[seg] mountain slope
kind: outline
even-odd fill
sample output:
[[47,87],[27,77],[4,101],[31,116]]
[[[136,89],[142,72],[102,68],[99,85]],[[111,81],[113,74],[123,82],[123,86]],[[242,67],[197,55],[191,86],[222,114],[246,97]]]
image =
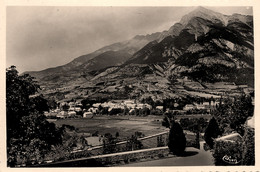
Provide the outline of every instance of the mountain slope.
[[[48,76],[61,74],[59,75],[61,75],[65,73],[73,73],[83,67],[85,71],[87,65],[88,67],[90,63],[92,63],[91,68],[86,71],[97,70],[101,68],[99,67],[95,68],[94,66],[95,66],[94,62],[98,62],[98,58],[95,58],[102,54],[100,61],[101,60],[102,60],[107,53],[108,57],[105,59],[111,58],[115,58],[111,57],[111,51],[117,52],[115,51],[121,52],[121,56],[123,51],[124,52],[128,55],[126,56],[122,56],[123,58],[121,62],[119,58],[118,59],[119,56],[115,54],[116,58],[115,59],[119,60],[117,64],[121,64],[125,61],[125,57],[128,57],[133,54],[140,49],[145,45],[151,41],[155,40],[159,38],[160,32],[155,33],[146,35],[138,35],[133,38],[129,40],[112,44],[99,49],[96,51],[92,53],[85,55],[79,56],[81,57],[76,58],[69,63],[64,65],[52,68],[50,68],[40,71],[32,71],[24,72],[36,77],[39,81],[43,78],[49,78]],[[108,60],[106,65],[103,67],[112,66],[116,64],[113,62],[109,65],[110,61]],[[97,66],[101,65],[100,64],[100,63],[96,65]],[[94,57],[95,59],[96,60],[92,60]]]
[[92,71],[98,70],[111,66],[117,66],[121,65],[127,60],[131,57],[131,54],[130,54],[125,51],[107,51],[97,56],[85,63],[79,66],[78,68],[84,69],[89,72]]
[[[239,14],[225,15],[200,7],[182,17],[179,23],[174,24],[168,31],[143,36],[139,35],[128,41],[113,44],[102,48],[90,54],[77,58],[70,63],[60,67],[39,72],[42,76],[40,81],[47,87],[58,88],[71,88],[70,93],[74,91],[75,97],[85,95],[107,96],[111,99],[122,98],[143,98],[151,96],[155,99],[162,100],[163,98],[178,97],[185,97],[190,94],[201,95],[202,91],[205,96],[218,96],[228,91],[232,92],[236,85],[245,84],[254,87],[254,50],[253,27],[253,17]],[[214,83],[220,82],[221,90],[215,90]],[[229,89],[226,85],[231,85]],[[213,94],[210,92],[218,92]]]
[[254,79],[254,56],[253,33],[253,20],[252,16],[247,16],[235,14],[228,16],[200,7],[190,13],[184,16],[179,23],[174,24],[168,31],[167,33],[163,33],[163,40],[161,35],[159,42],[152,41],[146,46],[134,54],[132,58],[127,61],[126,64],[153,64],[165,62],[169,65],[167,68],[171,69],[168,73],[172,75],[183,76],[188,76],[193,79],[208,82],[223,81],[228,80],[240,83],[244,83],[248,81],[253,85]]

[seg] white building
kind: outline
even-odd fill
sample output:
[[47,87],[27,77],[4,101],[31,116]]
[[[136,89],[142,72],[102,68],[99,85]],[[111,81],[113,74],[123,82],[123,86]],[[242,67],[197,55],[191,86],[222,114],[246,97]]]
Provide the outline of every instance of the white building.
[[183,110],[187,111],[190,110],[194,109],[196,107],[192,104],[186,104],[184,108],[183,106]]
[[161,110],[163,110],[163,106],[156,106],[156,109]]
[[92,118],[93,117],[93,113],[91,112],[86,112],[83,114],[83,118]]
[[91,106],[98,108],[101,104],[102,103],[96,103]]
[[76,112],[74,111],[69,111],[68,114],[70,116],[75,116],[76,114]]

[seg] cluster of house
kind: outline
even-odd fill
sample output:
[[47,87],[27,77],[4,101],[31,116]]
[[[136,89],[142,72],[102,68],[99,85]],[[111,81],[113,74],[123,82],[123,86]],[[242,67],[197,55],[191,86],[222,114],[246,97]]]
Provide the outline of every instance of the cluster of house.
[[212,101],[208,102],[204,102],[200,104],[195,103],[193,104],[186,104],[183,108],[184,111],[192,110],[196,109],[200,110],[204,109],[209,110],[216,107],[216,105],[217,105],[221,102],[215,101]]
[[138,103],[134,100],[113,100],[115,101],[111,101],[102,103],[97,103],[93,104],[91,108],[87,109],[89,110],[83,114],[83,117],[85,117],[85,115],[90,115],[92,113],[94,114],[98,112],[99,107],[106,108],[108,108],[108,112],[112,111],[114,109],[121,109],[123,110],[127,108],[131,111],[128,112],[130,113],[136,109],[142,109],[147,108],[151,110],[152,108],[152,106],[146,103]]
[[[69,102],[68,104],[64,102],[62,103],[60,103],[60,107],[58,107],[54,110],[52,110],[49,112],[44,112],[45,116],[50,117],[55,117],[62,118],[73,117],[82,112],[83,112],[82,108],[82,104],[79,102]],[[68,110],[64,110],[61,108],[65,105],[68,105]]]
[[[134,100],[112,100],[114,101],[110,101],[102,103],[95,103],[88,109],[82,109],[82,105],[80,102],[76,102],[62,103],[60,104],[60,108],[58,108],[49,112],[45,112],[46,117],[47,116],[54,116],[60,118],[74,117],[79,114],[83,115],[84,118],[88,118],[93,116],[95,114],[99,113],[100,108],[107,108],[109,113],[110,112],[114,109],[119,109],[123,110],[127,108],[128,110],[129,108],[129,113],[131,113],[136,109],[141,109],[148,108],[150,111],[152,108],[152,106],[146,103],[141,103],[137,102]],[[196,109],[200,110],[204,109],[209,111],[214,108],[220,103],[217,101],[211,101],[209,102],[204,102],[200,104],[195,103],[191,104],[186,104],[183,108],[183,112]],[[163,106],[156,106],[156,109],[159,110],[163,111]],[[62,108],[65,104],[69,107],[67,110],[62,110]]]
[[[123,109],[127,108],[131,111],[128,112],[130,113],[136,109],[142,109],[147,108],[151,110],[152,108],[152,106],[146,103],[138,103],[134,100],[115,100],[113,101],[106,102],[102,103],[96,103],[92,105],[93,106],[88,109],[82,109],[82,104],[79,102],[69,102],[68,104],[64,103],[62,103],[60,104],[60,108],[58,108],[49,112],[45,112],[45,115],[51,117],[49,116],[54,116],[60,118],[64,118],[71,117],[75,116],[80,113],[83,114],[83,117],[90,117],[99,112],[99,108],[101,107],[104,108],[108,108],[108,112],[112,111],[114,109],[120,109],[125,110]],[[69,106],[68,110],[62,110],[62,108],[65,104]],[[163,108],[163,106],[158,106],[155,108],[162,110]]]

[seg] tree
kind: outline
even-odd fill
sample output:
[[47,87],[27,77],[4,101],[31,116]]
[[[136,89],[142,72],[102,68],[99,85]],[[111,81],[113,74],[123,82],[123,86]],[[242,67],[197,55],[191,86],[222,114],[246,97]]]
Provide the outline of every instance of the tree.
[[63,112],[64,111],[68,111],[70,107],[66,102],[62,107]]
[[165,144],[163,140],[162,135],[158,136],[157,137],[157,147],[161,147],[166,145]]
[[143,133],[139,132],[135,132],[135,134],[130,137],[132,138],[128,138],[126,145],[126,151],[129,151],[141,149],[143,148],[143,145],[141,141],[137,139],[144,136]]
[[195,133],[200,132],[204,132],[205,128],[206,128],[207,124],[206,120],[203,118],[196,119],[198,118],[192,119],[187,118],[183,118],[181,119],[180,120],[180,125],[181,125],[183,129],[191,131]]
[[33,110],[31,106],[30,97],[28,96],[33,95],[34,95],[40,87],[35,82],[31,76],[27,75],[18,76],[18,71],[17,71],[15,66],[11,66],[10,68],[6,69],[6,100],[7,122],[7,144],[8,144],[10,140],[11,139],[9,138],[23,136],[20,134],[22,134],[18,126],[20,121],[23,116],[28,116],[30,112],[34,111]]
[[229,98],[224,99],[223,101],[213,113],[212,113],[218,122],[220,129],[222,133],[229,133],[235,130],[236,131],[243,136],[244,134],[244,128],[243,126],[245,122],[248,118],[249,117],[253,116],[254,108],[251,97],[247,95],[242,95],[233,99]]
[[58,106],[58,104],[53,97],[52,97],[48,99],[48,105],[50,108],[51,109],[56,109]]
[[119,136],[119,132],[116,132],[115,137],[118,138]]
[[116,146],[117,138],[113,137],[112,134],[108,133],[107,134],[106,132],[105,137],[103,140],[103,153],[106,154],[115,153],[117,150]]
[[164,116],[162,123],[162,126],[165,126],[167,128],[171,128],[171,125],[174,121],[174,114],[170,113],[165,113]]
[[178,122],[173,121],[170,129],[169,136],[168,146],[171,152],[176,155],[180,155],[185,151],[186,145],[186,138],[182,128]]
[[45,111],[48,111],[50,107],[49,108],[48,101],[43,97],[42,93],[41,95],[34,97],[32,97],[30,101],[33,102],[30,104],[32,104],[31,106],[33,107],[30,107],[36,110],[41,114]]
[[210,121],[208,125],[208,126],[205,131],[204,138],[206,142],[209,146],[212,149],[214,145],[214,141],[213,138],[217,138],[221,133],[219,127],[215,118],[213,117]]
[[34,80],[34,78],[27,74],[21,75],[19,76],[15,66],[11,66],[10,68],[6,69],[6,104],[7,134],[7,152],[8,166],[14,166],[20,163],[28,163],[31,161],[39,161],[43,159],[47,151],[54,145],[60,144],[62,140],[62,136],[63,132],[62,129],[56,127],[54,123],[50,123],[45,119],[47,118],[43,115],[43,111],[48,110],[47,102],[42,95],[38,96],[37,93],[40,88],[38,84]]

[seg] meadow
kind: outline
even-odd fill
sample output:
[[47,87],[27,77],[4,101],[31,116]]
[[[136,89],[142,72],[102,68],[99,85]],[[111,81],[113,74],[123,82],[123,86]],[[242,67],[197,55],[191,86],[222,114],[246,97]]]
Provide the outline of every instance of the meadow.
[[60,119],[53,122],[58,126],[60,126],[64,124],[74,126],[77,130],[78,133],[88,133],[92,134],[96,132],[97,132],[102,135],[107,134],[105,133],[110,133],[115,136],[117,132],[119,133],[119,137],[122,139],[129,137],[135,133],[136,131],[141,132],[146,136],[158,133],[169,130],[163,126],[161,125],[163,116],[156,116],[150,115],[147,117],[127,116],[129,115],[123,116],[109,116],[103,115],[101,116],[93,116],[95,117],[90,119],[88,118],[78,118],[76,119],[72,118],[64,119]]

